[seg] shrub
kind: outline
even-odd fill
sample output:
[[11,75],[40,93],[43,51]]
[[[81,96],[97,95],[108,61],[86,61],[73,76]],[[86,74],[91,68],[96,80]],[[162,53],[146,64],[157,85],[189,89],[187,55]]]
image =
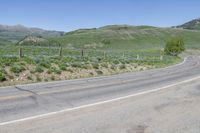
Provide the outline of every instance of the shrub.
[[7,75],[9,79],[14,79],[14,76],[12,75]]
[[55,67],[51,67],[50,71],[55,73],[56,74],[61,74],[63,72],[61,70]]
[[106,63],[102,63],[101,66],[105,68],[108,68],[108,64]]
[[54,72],[57,74],[61,74],[63,72],[59,69],[56,69]]
[[67,68],[66,72],[67,71],[73,73],[74,72],[72,68]]
[[19,74],[19,73],[24,71],[26,69],[22,66],[15,65],[11,66],[10,71],[12,71],[14,73]]
[[33,80],[31,76],[28,76],[27,79],[29,80]]
[[93,63],[92,65],[94,69],[99,69],[99,64],[97,63]]
[[81,63],[75,62],[70,65],[73,67],[78,68],[82,68],[82,65],[80,64]]
[[117,60],[114,60],[113,62],[114,64],[118,64],[121,63]]
[[26,57],[23,58],[24,62],[26,62],[28,64],[33,64],[34,62],[34,60],[30,58]]
[[104,73],[100,70],[98,70],[95,72],[99,75],[102,75]]
[[39,65],[45,68],[50,68],[51,66],[52,65],[48,62],[44,61],[45,62],[40,62]]
[[118,67],[121,69],[126,69],[126,65],[124,64],[122,64]]
[[52,82],[53,81],[55,80],[55,76],[53,74],[51,77]]
[[164,50],[165,54],[173,56],[176,56],[182,52],[185,51],[184,41],[180,38],[174,38],[168,41],[167,42]]
[[41,73],[44,72],[43,68],[42,67],[38,65],[37,67],[36,65],[35,72]]
[[51,70],[47,70],[47,74],[51,74],[53,72]]
[[38,74],[36,77],[36,81],[39,82],[43,81],[42,80],[39,76]]
[[62,63],[59,67],[61,70],[66,71],[67,69],[67,65],[63,64]]
[[2,72],[0,72],[0,82],[6,81],[6,78],[4,73]]

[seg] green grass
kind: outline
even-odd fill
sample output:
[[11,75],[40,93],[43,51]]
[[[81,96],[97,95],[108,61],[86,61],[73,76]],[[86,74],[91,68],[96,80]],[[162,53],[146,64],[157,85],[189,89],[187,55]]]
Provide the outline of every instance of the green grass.
[[181,29],[165,28],[159,28],[147,26],[140,26],[136,27],[132,26],[121,26],[115,25],[117,26],[109,26],[97,29],[93,29],[79,30],[67,33],[66,34],[65,36],[56,38],[51,38],[58,41],[64,46],[76,48],[83,48],[104,49],[115,50],[124,49],[122,50],[134,49],[138,50],[139,49],[162,49],[164,46],[167,40],[175,36],[182,37],[184,40],[187,48],[199,48],[200,44],[200,31],[194,31]]

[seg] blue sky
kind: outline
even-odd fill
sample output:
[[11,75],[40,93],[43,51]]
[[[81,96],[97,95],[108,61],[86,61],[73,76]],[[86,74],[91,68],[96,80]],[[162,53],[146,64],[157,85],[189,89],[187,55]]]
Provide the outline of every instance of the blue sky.
[[87,28],[98,27],[106,25],[115,24],[143,25],[150,25],[155,26],[166,27],[181,24],[185,22],[195,18],[200,17],[200,0],[1,0],[0,9],[0,24],[6,24],[11,25],[20,24],[31,27],[38,27],[46,29],[55,30],[71,31],[72,30],[82,28]]

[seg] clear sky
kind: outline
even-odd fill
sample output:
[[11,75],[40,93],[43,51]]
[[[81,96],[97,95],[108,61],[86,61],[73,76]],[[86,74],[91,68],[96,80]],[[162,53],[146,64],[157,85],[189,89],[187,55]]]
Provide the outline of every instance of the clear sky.
[[145,25],[150,25],[155,26],[166,27],[181,24],[192,19],[200,17],[200,0],[0,0],[0,24],[4,24],[11,25],[20,24],[31,27],[38,27],[46,29],[55,30],[70,31],[75,29],[84,28],[100,27],[101,26],[113,24]]

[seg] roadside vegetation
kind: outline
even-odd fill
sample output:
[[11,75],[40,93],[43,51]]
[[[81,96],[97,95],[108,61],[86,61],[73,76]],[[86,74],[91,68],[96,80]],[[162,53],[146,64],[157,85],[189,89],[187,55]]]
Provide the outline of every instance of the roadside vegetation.
[[184,50],[185,52],[185,47],[183,39],[179,38],[174,38],[168,41],[167,42],[164,50],[165,54],[173,56],[177,56],[183,52]]
[[0,64],[0,86],[6,86],[10,85],[30,83],[39,82],[45,82],[58,80],[62,80],[82,78],[98,76],[115,74],[127,72],[141,71],[149,69],[162,67],[177,63],[182,60],[178,57],[173,57],[168,55],[164,55],[164,51],[158,50],[132,50],[126,51],[118,50],[111,51],[88,49],[73,49],[54,47],[51,48],[47,47],[29,47],[31,46],[23,47],[15,46],[11,46],[7,49],[1,47]]

